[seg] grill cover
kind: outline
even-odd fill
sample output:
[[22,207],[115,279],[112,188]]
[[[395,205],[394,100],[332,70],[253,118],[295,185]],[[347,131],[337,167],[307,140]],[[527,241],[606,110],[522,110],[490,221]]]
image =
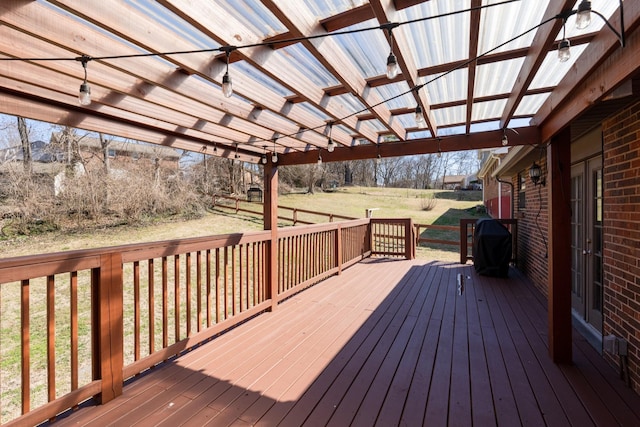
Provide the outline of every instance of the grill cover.
[[497,277],[508,277],[509,264],[512,254],[512,236],[508,229],[502,224],[496,220],[492,219],[481,219],[476,222],[473,244],[473,257],[475,270],[478,274]]

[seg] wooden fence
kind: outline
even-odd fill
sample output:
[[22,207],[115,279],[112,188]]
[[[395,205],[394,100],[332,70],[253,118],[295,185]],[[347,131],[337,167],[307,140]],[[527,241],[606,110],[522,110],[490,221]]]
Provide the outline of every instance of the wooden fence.
[[282,228],[275,233],[269,231],[186,239],[4,259],[0,259],[0,299],[2,303],[3,345],[0,361],[0,378],[13,378],[9,389],[3,384],[1,406],[4,415],[0,422],[9,425],[36,425],[91,398],[104,403],[121,394],[124,381],[265,311],[275,309],[279,302],[306,287],[334,274],[368,256],[379,255],[413,258],[415,237],[411,220],[361,219],[350,221]]

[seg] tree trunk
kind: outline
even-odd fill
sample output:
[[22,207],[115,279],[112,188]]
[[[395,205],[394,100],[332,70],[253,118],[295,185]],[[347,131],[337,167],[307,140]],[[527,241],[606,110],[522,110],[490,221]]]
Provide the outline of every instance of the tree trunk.
[[30,174],[32,170],[32,156],[31,147],[29,139],[27,126],[26,121],[23,117],[17,117],[17,124],[22,146],[23,158],[23,165],[25,172]]

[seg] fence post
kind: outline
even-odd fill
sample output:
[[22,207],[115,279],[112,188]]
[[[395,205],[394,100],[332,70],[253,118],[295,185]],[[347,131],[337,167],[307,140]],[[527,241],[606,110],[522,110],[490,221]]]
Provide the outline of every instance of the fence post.
[[123,289],[122,256],[119,252],[100,255],[100,268],[92,270],[92,299],[93,313],[92,318],[93,334],[92,343],[93,361],[93,373],[94,379],[101,379],[101,392],[97,398],[98,402],[103,404],[122,394],[123,386]]
[[466,264],[467,258],[467,224],[466,220],[462,219],[460,221],[460,263],[462,264]]

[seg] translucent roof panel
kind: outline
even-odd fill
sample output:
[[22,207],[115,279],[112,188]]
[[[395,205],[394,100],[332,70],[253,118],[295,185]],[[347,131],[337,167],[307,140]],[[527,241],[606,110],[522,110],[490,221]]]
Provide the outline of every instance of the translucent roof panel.
[[464,68],[452,72],[445,75],[441,74],[437,76],[427,76],[419,79],[419,83],[426,84],[425,88],[428,94],[428,99],[431,104],[439,104],[452,101],[458,101],[466,99],[467,95],[468,75],[468,69]]
[[393,31],[403,31],[405,38],[413,41],[409,46],[418,68],[423,68],[437,64],[447,63],[467,58],[469,49],[469,31],[470,13],[466,12],[443,17],[438,16],[468,9],[470,5],[470,0],[431,0],[409,8],[399,11],[397,15],[397,22],[406,22],[431,17],[435,18],[403,25]]
[[215,0],[216,5],[235,17],[254,33],[261,35],[263,39],[286,32],[287,28],[258,0]]
[[456,135],[465,134],[466,132],[466,126],[452,126],[454,127],[449,127],[443,128],[445,127],[438,128],[437,135],[438,136],[440,137],[445,136]]
[[[484,9],[481,17],[478,50],[479,55],[490,51],[499,52],[526,47],[530,45],[535,35],[535,31],[525,33],[540,23],[550,0],[535,0],[535,8],[530,0],[508,3],[489,7]],[[498,3],[494,0],[483,0],[483,6]],[[516,40],[508,41],[521,35]],[[505,43],[504,47],[496,48]]]
[[556,50],[550,51],[546,56],[541,66],[529,87],[529,89],[536,89],[556,86],[573,66],[578,59],[586,49],[588,45],[571,46],[571,56],[569,60],[565,62],[560,62],[558,59],[558,55]]
[[411,132],[407,135],[407,139],[410,140],[417,139],[429,138],[433,137],[431,131],[427,130],[419,130],[421,131]]
[[344,105],[346,110],[350,113],[356,113],[363,112],[367,110],[366,108],[358,98],[352,94],[348,93],[349,94],[337,95],[332,98],[333,100],[337,100]]
[[368,0],[325,0],[321,1],[303,0],[306,5],[314,14],[319,20],[350,10],[368,3]]
[[453,107],[437,109],[432,110],[435,117],[436,123],[440,126],[444,126],[456,124],[464,123],[466,119],[466,106],[460,106],[456,107]]
[[524,61],[524,57],[516,59],[480,65],[477,67],[476,76],[476,81],[474,91],[474,97],[478,97],[496,95],[507,93],[511,91]]
[[[389,44],[382,30],[371,30],[347,34],[337,35],[333,37],[351,60],[353,65],[360,73],[363,77],[368,78],[385,74],[386,70],[386,62],[390,49]],[[380,24],[375,20],[369,20],[364,22],[344,29],[344,31],[354,31],[376,27]]]
[[396,109],[410,107],[415,107],[416,103],[415,97],[411,92],[407,83],[405,82],[401,82],[372,88],[379,96],[381,100],[387,100],[383,103],[390,109]]
[[520,116],[529,115],[535,115],[543,104],[551,94],[547,93],[543,94],[530,95],[523,97],[523,98],[514,115]]
[[246,78],[250,78],[257,81],[262,85],[272,90],[281,96],[286,97],[294,95],[288,88],[286,88],[247,62],[243,61],[240,61],[229,64],[229,72],[233,82],[234,87],[238,88],[242,88],[242,80]]
[[290,45],[282,49],[274,50],[273,55],[285,55],[287,60],[293,60],[300,71],[301,71],[318,86],[323,87],[329,87],[337,85],[339,82],[301,43],[295,43],[297,44]]
[[502,99],[498,100],[485,102],[477,102],[473,104],[472,115],[472,121],[485,121],[491,119],[500,118],[507,103],[507,99]]
[[470,126],[470,131],[471,133],[478,132],[485,132],[489,131],[498,130],[501,128],[499,120],[495,120],[493,121],[484,122],[478,123],[472,123]]

